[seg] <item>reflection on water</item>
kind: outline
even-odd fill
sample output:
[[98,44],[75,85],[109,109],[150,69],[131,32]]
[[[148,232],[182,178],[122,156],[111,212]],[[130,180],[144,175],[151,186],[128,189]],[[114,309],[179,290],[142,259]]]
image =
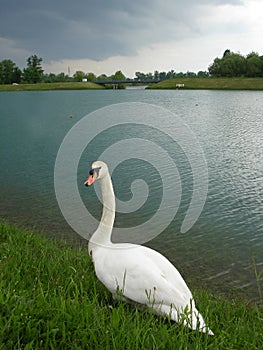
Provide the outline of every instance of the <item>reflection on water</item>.
[[[263,186],[262,117],[263,113],[262,92],[210,91],[165,91],[129,90],[127,91],[77,91],[0,93],[0,132],[1,196],[0,209],[1,217],[23,226],[35,227],[49,235],[79,241],[80,239],[72,230],[61,215],[54,195],[53,172],[57,152],[64,137],[71,127],[85,115],[101,107],[120,102],[138,101],[160,105],[179,115],[196,135],[204,151],[209,170],[209,192],[203,212],[194,226],[185,234],[181,234],[179,229],[191,198],[193,187],[190,165],[179,147],[169,150],[173,153],[182,181],[182,198],[176,218],[162,234],[147,244],[162,252],[173,262],[192,285],[225,291],[233,290],[249,298],[257,298],[252,262],[254,256],[258,270],[263,269],[263,235],[262,204]],[[121,201],[129,200],[132,195],[130,186],[133,180],[143,175],[149,187],[149,198],[134,215],[118,213],[116,217],[116,227],[127,227],[135,222],[151,216],[158,206],[161,188],[159,175],[145,163],[135,164],[134,160],[121,165],[113,172],[113,180],[116,194]],[[92,143],[82,156],[78,171],[79,190],[83,200],[95,217],[100,218],[101,207],[93,189],[86,189],[82,187],[83,180],[87,175],[90,164],[117,135],[117,130],[116,134],[104,135]],[[174,120],[166,119],[162,128],[176,128]],[[153,139],[161,145],[167,141],[160,136],[152,134]],[[165,167],[161,176],[170,177],[174,175]],[[92,232],[95,227],[88,227],[87,231]],[[139,132],[131,129],[128,133]]]

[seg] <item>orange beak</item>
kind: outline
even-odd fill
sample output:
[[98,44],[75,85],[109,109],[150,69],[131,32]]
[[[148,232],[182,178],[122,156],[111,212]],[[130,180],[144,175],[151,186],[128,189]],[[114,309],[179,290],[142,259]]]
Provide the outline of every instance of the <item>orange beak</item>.
[[91,171],[87,179],[85,180],[84,185],[87,186],[91,186],[95,181],[98,175],[99,174],[95,171]]

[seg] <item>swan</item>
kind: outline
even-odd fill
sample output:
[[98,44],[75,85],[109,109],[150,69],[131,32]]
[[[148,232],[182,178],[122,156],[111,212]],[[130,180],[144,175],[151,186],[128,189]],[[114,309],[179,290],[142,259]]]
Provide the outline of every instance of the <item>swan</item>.
[[115,197],[111,178],[106,164],[100,160],[93,163],[88,177],[84,183],[85,186],[91,186],[96,180],[100,181],[101,190],[103,205],[102,217],[98,227],[89,240],[88,249],[93,261],[95,272],[97,277],[112,294],[114,298],[120,297],[126,301],[144,305],[153,310],[155,314],[167,316],[175,322],[181,322],[192,329],[212,335],[214,334],[206,325],[202,316],[196,308],[192,294],[181,275],[168,259],[156,251],[147,247],[139,245],[126,243],[111,243],[111,235],[115,218]]

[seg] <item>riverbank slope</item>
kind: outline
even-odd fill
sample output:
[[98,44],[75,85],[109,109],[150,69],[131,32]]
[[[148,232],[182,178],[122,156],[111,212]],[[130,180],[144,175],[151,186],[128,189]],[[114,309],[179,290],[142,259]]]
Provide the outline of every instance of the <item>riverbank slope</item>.
[[262,327],[263,307],[257,307],[238,300],[227,300],[219,295],[213,295],[205,291],[195,290],[193,292],[198,307],[215,336],[203,334],[155,315],[149,310],[138,310],[136,307],[123,302],[115,303],[110,294],[95,276],[92,263],[85,247],[72,247],[64,242],[48,239],[34,232],[7,225],[0,221],[0,349],[106,349],[193,349],[263,349]]
[[[147,86],[147,89],[180,89],[219,90],[263,90],[263,78],[178,78],[174,79],[171,79]],[[7,85],[0,85],[0,91],[32,91],[55,90],[86,90],[105,89],[105,86],[90,82],[67,82],[63,83],[49,83],[29,84]]]
[[47,83],[29,84],[25,84],[5,85],[1,85],[0,83],[0,92],[3,91],[34,91],[55,90],[87,90],[104,89],[104,87],[98,84],[97,84],[90,82],[64,82],[62,83]]
[[263,90],[263,78],[178,78],[166,80],[156,84],[151,85],[146,89],[190,89],[223,90]]

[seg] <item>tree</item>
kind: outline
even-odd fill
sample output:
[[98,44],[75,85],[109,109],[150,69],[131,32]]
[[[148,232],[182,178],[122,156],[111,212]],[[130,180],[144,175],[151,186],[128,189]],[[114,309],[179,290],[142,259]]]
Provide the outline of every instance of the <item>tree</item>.
[[7,84],[20,83],[21,79],[21,75],[22,73],[20,69],[18,68],[14,62],[8,59],[9,60],[4,60],[0,62],[0,84]]
[[229,49],[225,50],[225,51],[223,55],[223,58],[227,57],[230,53],[231,55],[231,51]]
[[220,68],[221,76],[224,77],[233,77],[235,76],[234,71],[234,62],[232,58],[230,57],[221,60]]
[[176,78],[177,75],[175,71],[173,70],[169,71],[166,75],[166,78],[169,79]]
[[209,77],[209,73],[206,71],[200,71],[197,73],[197,77],[200,78],[205,78]]
[[179,78],[184,78],[185,76],[186,75],[182,72],[178,72],[180,73],[177,73],[176,77]]
[[222,58],[216,58],[213,63],[213,64],[209,66],[208,70],[211,75],[217,77],[238,77],[245,76],[246,72],[246,58],[238,53],[234,53],[227,49],[224,53]]
[[145,73],[137,72],[135,73],[136,79],[137,80],[145,80],[146,78],[146,77]]
[[251,53],[247,55],[247,70],[246,75],[249,77],[262,77],[263,75],[263,61],[256,52],[251,52]]
[[166,79],[166,72],[159,72],[159,79],[163,80]]
[[96,80],[104,81],[109,80],[109,78],[106,74],[102,74],[96,78],[98,79]]
[[154,79],[157,79],[155,80],[159,79],[159,71],[155,70],[154,73]]
[[119,70],[120,71],[116,71],[114,75],[112,77],[113,80],[125,80],[126,78],[124,74]]
[[86,77],[88,78],[86,79],[90,82],[94,82],[92,81],[96,80],[96,75],[95,74],[90,72],[91,73],[87,73]]
[[73,76],[74,81],[81,82],[83,78],[87,77],[86,76],[84,72],[82,71],[76,71],[74,75]]
[[148,80],[152,80],[153,78],[153,74],[150,72],[146,74],[146,79]]
[[41,82],[43,75],[44,69],[43,71],[41,64],[42,60],[43,59],[36,56],[38,55],[31,55],[27,60],[27,69],[26,67],[23,71],[23,78],[24,82],[29,83],[37,83]]
[[246,58],[240,54],[238,53],[232,53],[231,57],[232,57],[233,62],[234,66],[233,76],[238,77],[240,77],[245,76],[246,72]]
[[208,70],[211,76],[220,77],[221,75],[221,60],[217,57],[216,59],[215,57],[213,64],[211,64],[208,68]]
[[187,70],[186,77],[189,78],[196,78],[197,77],[196,73],[188,71]]
[[54,73],[44,74],[42,78],[42,81],[45,83],[65,82],[67,82],[73,80],[67,75],[63,72],[62,72],[56,75]]

